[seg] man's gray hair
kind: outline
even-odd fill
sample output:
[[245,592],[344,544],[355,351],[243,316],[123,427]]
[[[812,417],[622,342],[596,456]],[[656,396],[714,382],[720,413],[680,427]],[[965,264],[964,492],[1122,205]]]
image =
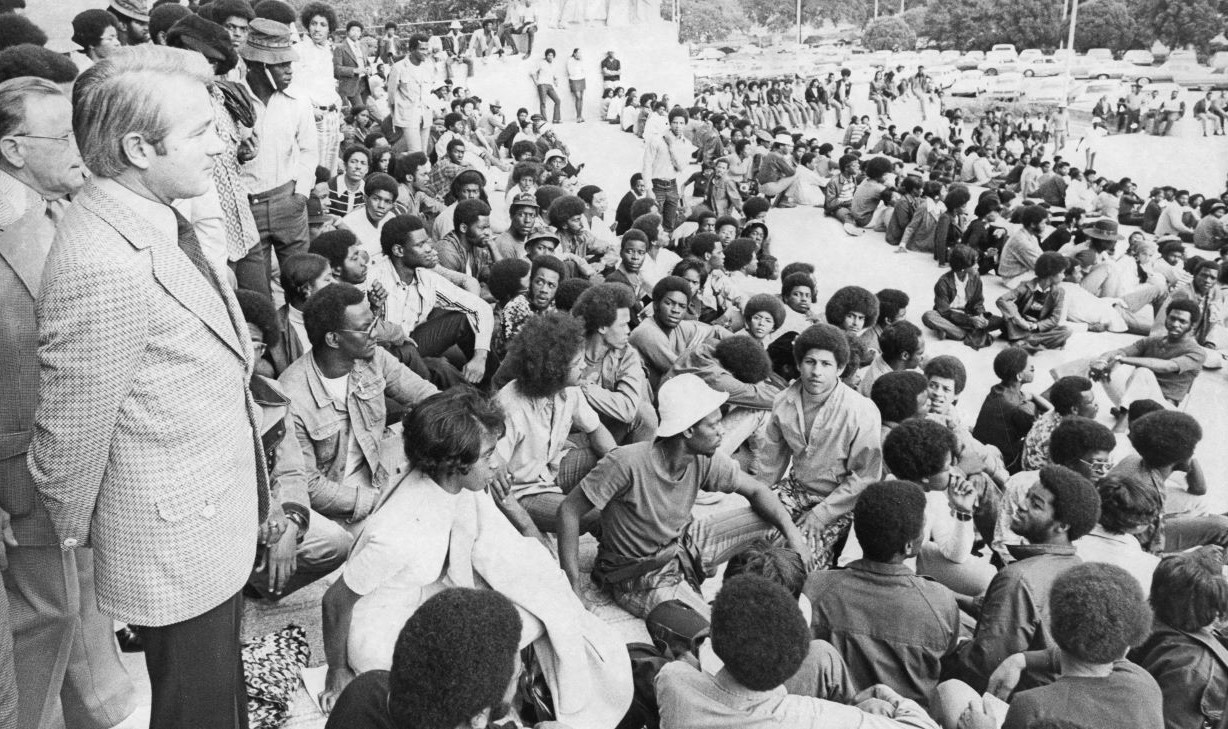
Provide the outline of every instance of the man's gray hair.
[[138,134],[162,153],[161,145],[170,130],[165,108],[176,101],[187,87],[183,82],[207,84],[213,79],[212,69],[200,53],[150,44],[143,45],[119,49],[81,74],[73,88],[73,128],[83,160],[92,173],[103,178],[116,177],[130,166],[122,145],[122,139],[129,134]]
[[59,86],[46,79],[30,76],[24,76],[10,79],[0,83],[0,137],[16,134],[26,121],[26,98],[33,96],[64,96]]

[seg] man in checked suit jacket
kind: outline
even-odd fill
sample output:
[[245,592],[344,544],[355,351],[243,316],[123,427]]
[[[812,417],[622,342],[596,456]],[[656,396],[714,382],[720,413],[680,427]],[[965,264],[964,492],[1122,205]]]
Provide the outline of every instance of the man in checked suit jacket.
[[370,93],[366,74],[367,66],[366,50],[361,41],[364,28],[360,21],[350,19],[346,28],[346,39],[333,47],[334,75],[338,81],[338,93],[352,108],[361,105],[363,95]]
[[[0,486],[0,510],[11,516],[16,545],[7,545],[8,562],[0,604],[6,595],[11,609],[13,645],[0,653],[16,660],[17,726],[42,729],[57,720],[56,703],[61,705],[64,725],[86,729],[106,729],[120,723],[134,711],[133,686],[120,661],[110,620],[97,611],[91,549],[62,551],[46,509],[42,507],[25,459],[38,400],[39,365],[35,302],[64,196],[77,192],[83,185],[81,159],[72,139],[71,103],[54,83],[28,76],[0,84],[0,126],[0,373]],[[0,707],[0,726],[13,726]],[[8,630],[0,626],[0,640],[7,640]]]
[[119,620],[141,626],[152,691],[151,726],[161,728],[246,729],[247,712],[239,639],[243,587],[254,565],[259,527],[269,508],[268,478],[261,455],[259,411],[247,386],[253,360],[243,318],[232,292],[204,258],[190,225],[169,204],[200,195],[208,188],[214,158],[222,152],[206,87],[212,73],[198,53],[145,45],[96,64],[76,80],[73,125],[85,164],[94,174],[61,221],[46,266],[38,302],[40,389],[28,464],[63,549],[93,546],[98,609]]

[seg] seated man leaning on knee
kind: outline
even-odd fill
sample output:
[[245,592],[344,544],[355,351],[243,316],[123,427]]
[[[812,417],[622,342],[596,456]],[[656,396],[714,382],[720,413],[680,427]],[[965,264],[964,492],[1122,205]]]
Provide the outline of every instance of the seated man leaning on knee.
[[[609,453],[564,501],[558,512],[560,564],[575,588],[580,591],[579,538],[581,519],[597,508],[601,511],[599,545],[592,580],[611,594],[616,602],[633,614],[644,618],[657,604],[678,598],[706,616],[710,610],[699,589],[704,578],[715,573],[716,567],[753,540],[780,532],[789,546],[809,561],[810,549],[780,502],[767,488],[739,470],[735,461],[718,453],[722,438],[720,408],[728,396],[714,390],[693,374],[683,374],[664,384],[659,394],[660,423],[655,441],[624,446]],[[723,509],[693,520],[691,511],[699,490],[739,493],[750,501],[750,507]]]

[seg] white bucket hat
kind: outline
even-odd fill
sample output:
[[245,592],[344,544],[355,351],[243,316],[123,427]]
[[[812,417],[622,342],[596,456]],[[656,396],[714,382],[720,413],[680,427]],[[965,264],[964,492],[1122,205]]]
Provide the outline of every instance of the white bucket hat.
[[658,394],[658,406],[660,422],[657,432],[657,437],[671,437],[684,431],[699,422],[726,402],[729,394],[713,389],[695,374],[687,373],[676,376],[662,385]]

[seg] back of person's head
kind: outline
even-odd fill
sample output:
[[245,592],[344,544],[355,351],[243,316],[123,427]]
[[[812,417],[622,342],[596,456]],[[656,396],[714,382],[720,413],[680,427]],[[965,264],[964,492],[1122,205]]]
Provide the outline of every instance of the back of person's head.
[[494,400],[469,387],[460,387],[430,396],[403,417],[403,446],[411,465],[436,481],[460,474],[467,474],[471,466],[477,462],[483,453],[483,438],[489,440],[501,437],[504,431],[503,413]]
[[488,287],[496,302],[505,303],[519,294],[521,284],[525,277],[529,275],[531,267],[530,262],[521,258],[513,257],[503,259],[491,265]]
[[320,234],[310,243],[309,252],[324,256],[333,268],[342,267],[352,247],[357,244],[357,238],[353,232],[344,228],[338,228]]
[[555,301],[556,308],[561,311],[569,311],[582,293],[593,285],[588,279],[574,277],[562,280],[557,287]]
[[993,360],[994,375],[1004,382],[1013,380],[1027,369],[1029,356],[1027,351],[1019,347],[1010,346],[998,353]]
[[332,267],[328,259],[323,256],[313,253],[292,254],[281,264],[280,281],[287,302],[301,310],[303,304],[308,297],[308,293],[312,283],[318,279]]
[[0,50],[26,44],[40,46],[44,46],[48,40],[46,33],[28,17],[13,13],[4,13],[0,25]]
[[1143,399],[1135,400],[1130,403],[1127,410],[1127,425],[1131,425],[1140,418],[1148,414],[1165,409],[1162,404],[1151,399]]
[[345,283],[332,283],[309,297],[303,307],[304,327],[313,349],[322,350],[326,347],[326,335],[346,327],[346,308],[366,302],[366,295],[356,287]]
[[921,346],[923,334],[916,325],[904,320],[900,320],[885,328],[879,338],[880,349],[883,359],[890,362],[901,357],[906,353],[910,355],[915,354]]
[[1228,583],[1223,574],[1223,558],[1221,549],[1213,546],[1203,546],[1195,549],[1166,556],[1156,567],[1152,577],[1150,601],[1157,620],[1175,629],[1193,633],[1214,624],[1228,611]]
[[715,251],[715,247],[720,238],[714,233],[697,233],[691,240],[689,250],[691,255],[701,259]]
[[940,355],[927,361],[923,368],[923,373],[927,379],[936,377],[953,380],[956,395],[962,393],[967,381],[967,373],[963,362],[957,357],[950,355]]
[[399,633],[393,652],[387,700],[387,711],[395,726],[419,729],[454,729],[459,726],[468,726],[481,713],[497,713],[514,675],[522,623],[515,607],[509,599],[498,591],[461,588],[449,588],[429,598],[416,609]]
[[928,419],[912,418],[902,422],[888,433],[882,444],[884,465],[895,478],[918,482],[941,472],[944,467],[949,467],[952,459],[958,448],[958,443],[953,433],[943,425]]
[[804,330],[795,337],[793,343],[793,351],[795,362],[799,366],[808,352],[815,350],[826,351],[832,354],[836,362],[837,368],[842,371],[850,360],[850,351],[847,337],[844,331],[830,324],[814,324]]
[[1193,456],[1195,448],[1202,437],[1202,428],[1194,417],[1186,413],[1166,409],[1145,415],[1130,425],[1129,440],[1148,467],[1155,468],[1165,468],[1186,462]]
[[914,370],[905,370],[885,373],[877,378],[871,387],[870,399],[878,409],[883,422],[898,423],[913,417],[917,412],[919,399],[927,392],[927,379],[922,373]]
[[247,323],[255,326],[260,330],[265,343],[271,345],[279,336],[280,326],[272,299],[267,295],[262,293],[244,289],[236,289],[235,294],[241,311]]
[[1138,528],[1152,523],[1160,514],[1163,504],[1160,493],[1150,486],[1132,477],[1110,474],[1100,479],[1096,484],[1101,503],[1100,526],[1111,534],[1127,534]]
[[879,305],[879,315],[877,319],[877,324],[884,325],[895,320],[906,310],[910,303],[910,296],[905,292],[898,289],[887,288],[881,290],[875,295]]
[[971,195],[967,187],[963,185],[952,185],[947,194],[944,200],[944,205],[949,213],[954,213],[962,208],[971,200]]
[[741,270],[750,264],[754,259],[757,247],[756,243],[748,238],[737,238],[724,248],[724,263],[726,270],[731,272]]
[[1090,663],[1107,664],[1122,659],[1128,649],[1140,643],[1150,632],[1152,616],[1139,582],[1123,568],[1112,564],[1091,562],[1070,567],[1060,574],[1052,585],[1049,596],[1050,628],[1055,642],[1062,650],[1076,658]]
[[767,354],[761,345],[749,336],[740,334],[720,340],[714,351],[714,356],[718,363],[740,382],[748,384],[757,384],[766,380],[771,373],[771,363]]
[[908,556],[908,545],[921,535],[925,520],[926,497],[922,487],[910,481],[888,480],[870,484],[859,496],[853,512],[855,534],[866,559],[877,562],[890,562],[899,555]]
[[1067,415],[1077,412],[1082,407],[1084,400],[1083,393],[1090,391],[1093,385],[1090,379],[1080,376],[1068,376],[1057,379],[1050,392],[1050,400],[1056,412],[1060,415]]
[[1036,278],[1041,279],[1060,274],[1064,274],[1067,268],[1067,261],[1066,257],[1059,253],[1052,251],[1048,251],[1041,254],[1034,265],[1034,271]]
[[879,180],[885,175],[891,172],[893,168],[892,160],[887,157],[876,157],[867,161],[864,166],[865,175],[870,179]]
[[1091,482],[1080,474],[1066,467],[1057,465],[1048,465],[1039,470],[1039,484],[1053,495],[1052,507],[1055,521],[1063,523],[1068,527],[1067,538],[1072,542],[1085,535],[1093,529],[1098,522],[1100,514],[1100,504],[1099,495]]
[[634,305],[634,293],[630,287],[621,283],[600,283],[589,287],[581,293],[569,310],[573,316],[578,317],[583,323],[586,336],[590,336],[615,323],[619,309],[630,310]]
[[645,213],[635,218],[632,224],[632,229],[638,230],[646,236],[650,245],[658,240],[663,220],[659,214],[655,213]]
[[743,209],[743,213],[747,219],[753,219],[766,212],[771,209],[771,202],[761,196],[756,196],[748,199],[744,202]]
[[542,313],[529,318],[511,344],[508,356],[513,363],[518,392],[529,397],[550,397],[565,388],[572,361],[580,351],[584,341],[583,326],[578,319],[565,312],[556,311]]
[[1052,432],[1049,441],[1049,450],[1050,460],[1055,464],[1065,466],[1074,470],[1076,465],[1090,453],[1098,451],[1112,452],[1116,445],[1116,439],[1110,429],[1092,419],[1080,416],[1069,416],[1063,418]]
[[723,661],[725,670],[741,685],[753,691],[769,691],[780,686],[800,669],[809,650],[810,630],[795,599],[786,588],[765,577],[744,574],[724,583],[712,606],[711,645],[717,656]]
[[30,77],[44,79],[55,84],[68,84],[73,82],[78,74],[78,69],[70,59],[63,55],[37,45],[28,43],[12,46],[0,51],[0,83],[22,77]]
[[978,252],[970,246],[960,244],[951,248],[948,254],[949,265],[952,271],[960,272],[974,267],[977,263],[979,256]]
[[723,580],[728,581],[740,575],[754,575],[766,578],[783,587],[796,599],[801,596],[807,576],[806,567],[800,555],[792,549],[760,539],[754,542],[744,550],[729,559],[726,565]]

